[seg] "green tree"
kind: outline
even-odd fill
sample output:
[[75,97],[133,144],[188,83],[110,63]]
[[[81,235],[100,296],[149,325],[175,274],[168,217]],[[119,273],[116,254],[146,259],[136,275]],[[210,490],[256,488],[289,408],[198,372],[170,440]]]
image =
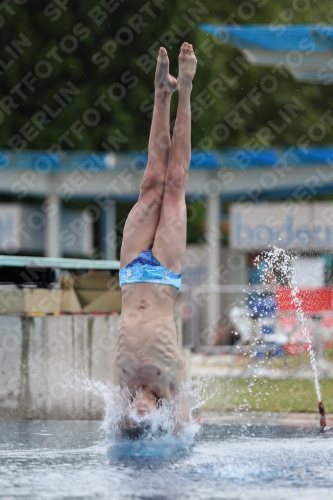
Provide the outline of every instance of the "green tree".
[[[63,0],[46,4],[40,0],[32,0],[18,5],[14,1],[2,7],[0,22],[2,37],[2,55],[0,88],[3,98],[0,119],[2,123],[1,148],[68,150],[102,150],[108,147],[118,150],[142,151],[146,148],[150,126],[153,86],[154,63],[159,45],[165,45],[169,52],[171,73],[176,74],[178,49],[184,39],[192,43],[197,52],[199,63],[193,93],[194,112],[193,123],[193,147],[232,147],[245,145],[271,119],[278,125],[284,122],[279,113],[282,107],[296,98],[303,108],[298,115],[279,135],[272,135],[268,142],[273,145],[292,145],[333,103],[331,87],[298,83],[291,76],[275,75],[279,85],[274,92],[263,94],[258,105],[251,102],[248,109],[240,109],[240,118],[237,127],[228,127],[228,132],[222,140],[211,132],[215,125],[224,123],[225,116],[257,85],[259,93],[263,78],[271,73],[271,69],[248,65],[236,49],[217,42],[214,38],[200,31],[197,25],[208,23],[223,24],[228,23],[249,24],[305,23],[330,22],[331,4],[328,0],[301,5],[285,0],[273,3],[266,0],[254,0],[252,4],[248,2],[226,0],[222,3],[211,0],[154,0],[142,4],[132,0],[108,0],[98,3],[92,0],[67,2]],[[208,85],[222,73],[234,83],[218,99],[211,96]],[[330,143],[330,133],[315,144]],[[174,116],[176,101],[175,97],[171,108]],[[45,110],[45,106],[53,112],[54,119]],[[195,106],[201,110],[195,117]],[[106,141],[111,135],[116,141]]]

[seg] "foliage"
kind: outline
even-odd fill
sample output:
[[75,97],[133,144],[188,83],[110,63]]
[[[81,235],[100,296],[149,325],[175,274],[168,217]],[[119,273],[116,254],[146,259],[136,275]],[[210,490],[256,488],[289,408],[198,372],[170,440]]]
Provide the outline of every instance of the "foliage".
[[[63,149],[90,150],[104,150],[107,137],[121,134],[123,140],[113,145],[116,149],[141,151],[146,148],[150,125],[153,86],[154,64],[145,72],[139,58],[145,55],[152,61],[156,56],[158,45],[165,45],[169,50],[172,74],[176,74],[178,49],[183,40],[190,41],[196,50],[199,62],[192,99],[202,110],[201,116],[193,119],[193,146],[201,148],[241,146],[247,143],[259,129],[272,120],[277,124],[284,123],[278,111],[295,97],[304,107],[279,136],[270,138],[271,145],[291,145],[329,108],[333,106],[331,87],[298,83],[290,77],[276,73],[278,88],[272,93],[263,94],[259,106],[249,101],[247,110],[240,109],[241,122],[236,130],[229,126],[229,136],[221,141],[210,135],[215,124],[225,123],[225,115],[257,85],[259,91],[263,76],[272,74],[271,69],[247,65],[236,49],[219,43],[198,29],[198,24],[206,23],[273,24],[286,22],[297,23],[330,23],[331,2],[302,2],[254,0],[252,4],[237,0],[218,2],[211,0],[157,0],[140,4],[133,0],[119,1],[105,0],[98,3],[93,0],[67,2],[63,0],[48,4],[39,0],[30,0],[2,8],[3,21],[2,32],[3,61],[9,64],[12,59],[11,45],[22,33],[31,43],[4,73],[0,82],[1,96],[13,95],[15,107],[4,111],[0,148],[10,148],[10,139],[22,127],[34,127],[25,146],[30,149],[48,149],[58,142]],[[78,90],[57,117],[39,128],[31,121],[32,117],[46,105],[54,110],[58,105],[54,98],[69,82]],[[202,94],[221,73],[234,82],[220,97],[209,101],[206,107],[202,104]],[[35,91],[30,91],[22,81],[30,71],[35,76],[40,60],[51,62],[51,75],[36,78]],[[101,119],[94,125],[85,125],[84,120],[86,109],[98,109]],[[83,123],[83,129],[77,136],[68,130],[78,119]],[[105,17],[97,23],[92,8],[105,12]],[[104,106],[93,104],[104,95]],[[57,50],[57,58],[46,56],[53,50]],[[69,133],[67,140],[58,140],[65,132]],[[174,117],[176,101],[174,97],[172,113]],[[330,141],[329,133],[321,142]]]
[[[204,231],[205,209],[201,203],[197,202],[188,202],[187,205],[187,243],[196,243],[203,238]],[[126,202],[118,202],[117,205],[117,223],[116,225],[118,241],[118,258],[120,254],[120,244],[122,237],[125,222],[128,215],[134,203]]]

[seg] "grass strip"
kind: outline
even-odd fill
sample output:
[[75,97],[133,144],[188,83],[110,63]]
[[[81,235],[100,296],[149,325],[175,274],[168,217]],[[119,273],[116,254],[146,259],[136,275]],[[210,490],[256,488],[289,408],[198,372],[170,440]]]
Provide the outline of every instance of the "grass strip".
[[[202,395],[205,400],[205,404],[201,409],[209,411],[225,411],[230,410],[247,411],[296,412],[314,413],[318,411],[318,403],[313,381],[309,379],[299,379],[295,378],[285,379],[246,378],[213,378],[205,380],[202,384]],[[320,383],[322,395],[322,399],[325,407],[326,413],[333,413],[333,379],[321,379]]]

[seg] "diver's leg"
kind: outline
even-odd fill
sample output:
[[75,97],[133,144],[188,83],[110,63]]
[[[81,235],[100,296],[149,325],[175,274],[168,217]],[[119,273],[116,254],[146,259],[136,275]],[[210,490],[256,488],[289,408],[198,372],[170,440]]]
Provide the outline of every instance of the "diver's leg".
[[160,218],[155,237],[152,251],[155,257],[166,267],[180,274],[186,247],[186,227],[187,219],[186,215],[185,192],[191,155],[191,117],[190,96],[192,88],[192,82],[196,69],[196,59],[191,45],[185,42],[182,46],[179,57],[179,73],[177,82],[178,102],[177,115],[173,135],[171,149],[171,157],[165,180],[165,186]]
[[121,268],[128,264],[143,251],[152,246],[159,219],[164,190],[165,177],[169,159],[171,143],[170,136],[170,104],[172,91],[176,90],[177,82],[169,73],[169,59],[165,48],[160,48],[155,75],[155,93],[153,115],[148,147],[148,160],[146,169],[144,173],[138,201],[129,214],[125,224],[121,252]]

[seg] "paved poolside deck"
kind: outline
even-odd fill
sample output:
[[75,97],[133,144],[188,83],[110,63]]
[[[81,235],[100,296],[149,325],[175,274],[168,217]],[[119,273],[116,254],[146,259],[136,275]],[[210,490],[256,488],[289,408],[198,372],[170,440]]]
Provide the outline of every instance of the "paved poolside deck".
[[[274,425],[310,426],[319,426],[319,413],[286,413],[256,412],[252,411],[234,412],[204,411],[200,411],[198,414],[198,423],[217,424],[241,424]],[[327,428],[331,427],[333,431],[333,415],[327,415],[326,418],[327,424]]]

